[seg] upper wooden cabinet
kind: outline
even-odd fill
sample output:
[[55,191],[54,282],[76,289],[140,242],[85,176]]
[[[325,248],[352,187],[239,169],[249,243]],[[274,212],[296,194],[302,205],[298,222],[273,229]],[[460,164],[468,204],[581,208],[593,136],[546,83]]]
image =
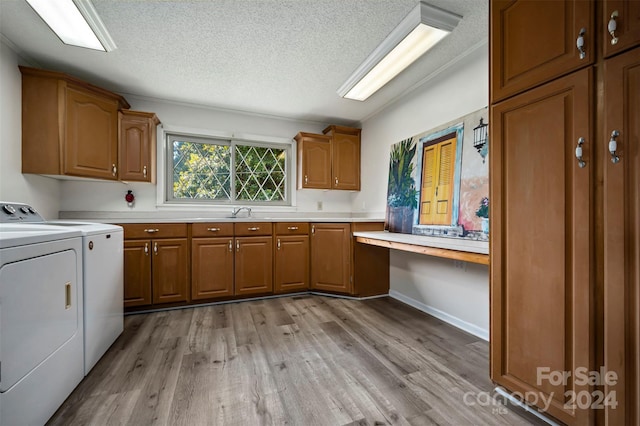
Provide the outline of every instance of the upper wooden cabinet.
[[324,129],[323,133],[331,137],[332,178],[332,189],[349,190],[360,191],[360,141],[361,129],[333,125]]
[[360,129],[333,125],[326,128],[323,135],[302,132],[296,135],[298,158],[298,188],[352,190],[360,190]]
[[[491,2],[490,19],[490,66],[491,70],[490,87],[492,102],[498,101],[593,63],[596,56],[594,52],[595,38],[594,2],[582,0],[556,1],[522,0],[495,0]],[[584,57],[580,54],[576,43],[583,29]]]
[[[604,47],[604,56],[608,57],[632,47],[640,45],[640,2],[636,0],[605,0],[603,14],[604,21],[603,26],[606,30],[602,32],[602,44]],[[611,35],[608,30],[616,27]]]
[[331,138],[327,136],[301,132],[296,135],[295,139],[297,142],[297,158],[298,170],[297,183],[298,188],[327,189],[331,189]]
[[64,74],[24,67],[20,67],[22,75],[22,172],[27,173],[79,176],[113,180],[118,180],[118,110],[130,106],[123,97]]
[[160,123],[157,116],[153,113],[125,110],[119,112],[119,147],[118,151],[119,159],[119,179],[127,181],[138,181],[155,183],[156,175],[156,127]]

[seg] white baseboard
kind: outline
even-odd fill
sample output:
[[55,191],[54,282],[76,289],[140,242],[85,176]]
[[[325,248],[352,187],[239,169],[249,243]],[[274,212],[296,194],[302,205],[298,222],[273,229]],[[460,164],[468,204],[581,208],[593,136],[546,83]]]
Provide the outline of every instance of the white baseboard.
[[462,330],[480,338],[486,341],[489,341],[489,331],[451,315],[445,312],[411,298],[395,290],[389,290],[389,296],[437,318]]

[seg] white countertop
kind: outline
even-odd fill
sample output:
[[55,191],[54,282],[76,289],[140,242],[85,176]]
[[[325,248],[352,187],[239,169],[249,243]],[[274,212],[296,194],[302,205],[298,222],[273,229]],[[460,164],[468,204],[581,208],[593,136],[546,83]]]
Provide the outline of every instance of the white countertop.
[[485,254],[489,254],[489,245],[488,241],[482,241],[459,238],[435,237],[409,234],[386,232],[388,231],[369,231],[367,232],[355,232],[353,236],[375,239],[385,241],[409,244],[421,246],[438,248],[476,253]]

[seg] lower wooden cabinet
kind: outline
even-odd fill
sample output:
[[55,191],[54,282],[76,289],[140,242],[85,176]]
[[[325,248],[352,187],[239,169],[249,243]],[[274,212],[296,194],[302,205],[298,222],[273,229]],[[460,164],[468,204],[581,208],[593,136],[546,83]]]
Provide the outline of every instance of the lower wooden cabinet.
[[342,293],[351,293],[352,289],[351,280],[351,225],[347,223],[319,223],[312,225],[311,240],[311,289]]
[[273,291],[273,271],[272,248],[273,240],[271,236],[257,236],[255,237],[239,237],[235,238],[235,295],[242,295],[269,293]]
[[286,235],[284,236],[276,236],[275,264],[274,279],[274,293],[278,294],[283,293],[299,291],[304,291],[309,289],[309,235]]
[[151,255],[150,257],[151,244],[151,240],[124,241],[124,307],[131,307],[149,305],[152,303],[151,296]]
[[219,238],[196,238],[192,239],[191,249],[192,257],[191,267],[192,273],[192,292],[191,299],[196,300],[233,296],[234,292],[234,250],[233,237]]
[[153,240],[152,274],[153,292],[153,304],[183,302],[188,301],[189,297],[188,292],[189,275],[188,260],[188,251],[187,238],[183,239],[163,239]]

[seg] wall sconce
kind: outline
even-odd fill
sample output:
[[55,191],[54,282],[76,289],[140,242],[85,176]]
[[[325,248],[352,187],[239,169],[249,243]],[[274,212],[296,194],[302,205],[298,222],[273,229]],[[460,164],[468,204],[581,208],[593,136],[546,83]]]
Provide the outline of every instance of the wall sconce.
[[485,163],[485,159],[488,152],[488,143],[487,145],[488,137],[488,124],[483,122],[483,118],[480,118],[479,125],[473,129],[474,135],[474,140],[473,145],[483,159],[483,163]]
[[425,3],[421,1],[379,45],[352,74],[336,92],[342,97],[360,101],[365,100],[415,61],[451,32],[463,17],[453,13]]

